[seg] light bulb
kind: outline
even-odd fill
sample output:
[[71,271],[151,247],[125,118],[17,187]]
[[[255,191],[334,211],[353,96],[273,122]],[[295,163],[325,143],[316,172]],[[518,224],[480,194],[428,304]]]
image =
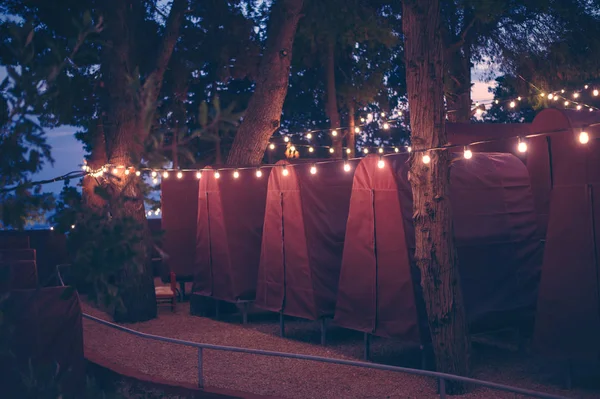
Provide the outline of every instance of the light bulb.
[[543,91],[541,94],[540,92],[540,96],[544,97],[545,95],[545,94]]
[[480,115],[484,112],[483,111],[481,108],[477,108],[476,110],[476,114],[479,115]]
[[464,153],[464,158],[467,159],[471,159],[473,154],[472,155],[472,151],[466,147],[465,146]]
[[411,146],[407,146],[407,151],[410,153],[412,151],[412,147]]
[[237,170],[235,170],[233,174],[233,176],[235,179],[239,178],[239,171]]
[[273,150],[275,149],[275,144],[271,143],[269,146],[270,149]]
[[554,102],[555,101],[559,100],[559,96],[557,95],[556,94],[553,98]]
[[499,100],[495,100],[495,104],[499,104]]
[[371,119],[373,117],[372,113],[369,113],[367,116],[368,119]]
[[573,93],[573,98],[578,98],[579,97],[579,93],[578,92],[574,92],[576,93]]
[[82,167],[82,170],[86,171],[87,169],[87,165],[84,164]]
[[384,168],[385,164],[384,160],[382,159],[384,158],[380,158],[377,165],[380,169]]
[[368,154],[369,152],[368,148],[364,148],[363,150],[364,154]]
[[50,230],[53,231],[54,229],[53,225],[52,227],[51,225]]
[[360,118],[361,123],[364,123],[365,122],[365,118],[360,117],[362,118]]
[[316,166],[313,165],[310,169],[310,173],[314,175],[315,174],[317,173],[317,169]]
[[524,153],[526,152],[528,148],[527,143],[523,141],[519,141],[518,146],[518,148],[517,148],[519,152]]
[[289,174],[289,172],[286,166],[284,166],[282,171],[282,175],[284,176],[288,176]]
[[199,170],[196,174],[196,178],[199,179],[201,179],[202,174]]
[[564,88],[563,90],[562,88],[561,93],[563,93],[564,95],[565,92]]
[[148,211],[147,216],[151,216],[152,214],[152,212],[150,211]]
[[183,174],[180,170],[177,174],[177,178],[180,179],[183,177]]
[[157,209],[155,212],[155,215],[158,215],[159,213],[159,212]]
[[549,98],[547,99],[551,99],[550,100],[554,98],[552,97],[554,97],[552,93],[549,93],[547,97]]
[[430,156],[426,154],[424,156],[423,154],[422,160],[424,164],[428,164],[431,160]]
[[296,151],[296,147],[292,145],[289,149],[292,153]]
[[164,171],[163,175],[162,175],[164,179],[168,178],[169,174],[167,171]]
[[158,184],[158,181],[155,177],[153,180],[153,184]]
[[152,177],[156,177],[157,176],[157,172],[156,171],[152,171],[151,175]]
[[333,130],[331,133],[332,136],[335,137],[336,137],[338,133],[337,130]]
[[215,171],[214,175],[215,179],[219,179],[220,177],[220,173],[217,171]]
[[385,112],[381,112],[380,116],[381,114],[381,117],[385,117]]
[[519,101],[523,100],[521,99],[523,98],[519,96],[517,99]]
[[334,153],[335,149],[334,151],[334,148],[330,148],[329,151],[330,153]]
[[311,133],[307,133],[306,135],[306,139],[310,140],[311,138],[312,140],[312,135]]
[[125,170],[125,175],[129,175],[130,174],[130,170],[128,169]]
[[344,169],[345,172],[349,172],[351,169],[351,167],[349,163],[345,162],[344,165],[343,169]]
[[566,106],[570,105],[569,104],[569,101],[565,101],[564,104]]
[[360,133],[360,128],[359,127],[355,127],[354,131],[356,132],[354,133]]
[[598,96],[600,93],[598,89],[594,89],[596,90],[593,90],[592,94],[594,95],[592,96]]
[[378,150],[378,151],[380,154],[384,152],[384,148],[382,147],[381,146]]
[[394,150],[397,154],[399,152],[399,148],[398,147],[394,147]]
[[347,148],[346,151],[347,154],[351,154],[351,149],[349,148]]
[[590,86],[586,85],[585,84],[584,89],[588,89],[588,87]]
[[576,109],[579,110],[583,109],[582,108],[582,106],[581,105],[577,105]]
[[579,140],[581,144],[587,144],[589,141],[589,135],[587,132],[583,131],[582,131],[579,136]]
[[75,225],[71,225],[71,229],[74,229],[75,227]]
[[475,107],[478,107],[479,106],[479,102],[478,101],[475,103]]
[[515,101],[511,101],[509,105],[511,107],[509,108],[514,108],[516,105]]
[[256,177],[260,178],[261,176],[262,178],[262,171],[259,169],[257,169],[256,173]]
[[314,152],[314,148],[312,146],[310,147],[309,148],[309,152],[312,152],[310,153]]
[[383,129],[386,130],[390,128],[390,126],[387,122],[383,124]]
[[139,170],[135,172],[136,176],[138,176],[138,178],[141,174],[141,173]]
[[115,167],[112,172],[113,174],[117,174],[118,173],[118,169]]
[[589,111],[590,112],[594,111],[593,110],[590,106]]
[[289,140],[290,140],[288,136],[285,136],[284,138],[284,142],[289,142]]

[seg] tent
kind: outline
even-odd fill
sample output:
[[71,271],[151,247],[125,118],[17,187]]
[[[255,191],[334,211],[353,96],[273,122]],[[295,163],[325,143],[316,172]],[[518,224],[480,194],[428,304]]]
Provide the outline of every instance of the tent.
[[[460,273],[467,316],[473,330],[492,327],[491,323],[502,323],[515,312],[531,310],[535,303],[541,258],[541,243],[536,237],[536,216],[527,171],[522,162],[512,155],[495,153],[474,153],[471,160],[457,159],[452,165],[450,193],[454,222],[454,231],[460,265]],[[409,158],[404,154],[385,156],[383,169],[378,167],[378,156],[368,156],[359,164],[354,177],[334,322],[340,326],[380,336],[398,338],[419,344],[427,337],[425,316],[420,287],[419,273],[412,259],[414,248],[414,229],[412,221],[412,197],[407,175]]]
[[[549,218],[537,309],[534,342],[535,347],[544,354],[562,359],[597,359],[600,354],[600,302],[599,260],[600,256],[600,112],[581,112],[553,109],[548,109],[539,113],[533,121],[532,130],[539,132],[550,132],[543,138],[549,142]],[[588,132],[589,142],[585,144],[579,143],[578,136],[583,131]]]
[[194,270],[196,226],[197,216],[198,180],[195,172],[182,172],[182,178],[178,178],[172,174],[161,182],[161,206],[162,218],[160,222],[164,233],[162,240],[162,248],[168,256],[166,263],[176,275],[178,280],[184,280],[193,276]]
[[[311,173],[311,163],[302,162],[291,164],[286,161],[279,161],[271,173],[268,188],[256,299],[255,303],[258,307],[283,314],[312,320],[332,316],[334,311],[352,183],[352,172],[346,172],[339,162],[318,164],[315,175]],[[357,160],[348,162],[353,171]]]
[[197,216],[197,232],[195,244],[194,282],[193,289],[194,294],[210,297],[220,300],[230,302],[253,300],[256,292],[256,282],[260,253],[269,168],[263,168],[259,178],[255,169],[229,170],[208,170],[203,172],[196,198]]

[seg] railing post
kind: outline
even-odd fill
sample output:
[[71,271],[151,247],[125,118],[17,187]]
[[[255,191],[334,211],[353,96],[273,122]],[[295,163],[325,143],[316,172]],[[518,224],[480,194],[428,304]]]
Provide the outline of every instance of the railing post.
[[444,378],[440,377],[439,380],[439,391],[440,399],[445,399],[446,397],[446,386]]
[[198,385],[199,389],[204,387],[203,374],[203,348],[199,347],[198,350]]

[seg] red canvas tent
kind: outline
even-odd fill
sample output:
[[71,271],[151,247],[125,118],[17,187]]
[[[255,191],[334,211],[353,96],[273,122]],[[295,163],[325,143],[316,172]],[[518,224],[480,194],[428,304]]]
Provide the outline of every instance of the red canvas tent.
[[[349,204],[352,185],[352,173],[358,161],[350,161],[351,171],[347,173],[339,162],[319,164],[315,175],[310,172],[312,164],[304,162],[293,164],[281,160],[273,170],[269,179],[256,301],[255,305],[270,311],[312,320],[333,315]],[[284,175],[284,165],[288,174]]]
[[217,170],[208,170],[203,172],[196,198],[197,214],[197,233],[195,245],[196,250],[193,293],[217,299],[230,302],[254,299],[256,291],[256,282],[260,253],[267,186],[270,168],[263,168],[261,177],[257,177],[255,169],[245,169],[237,171],[239,177],[235,177],[235,170],[219,170],[219,178],[215,178]]
[[195,245],[198,202],[198,180],[195,172],[182,172],[183,178],[179,179],[172,172],[169,177],[161,181],[161,209],[162,215],[161,226],[164,231],[162,242],[162,248],[169,258],[165,262],[176,275],[178,279],[194,276]]
[[[600,237],[600,113],[550,109],[539,112],[533,122],[531,130],[541,132],[553,132],[544,137],[549,143],[550,172],[549,177],[549,219],[537,309],[534,345],[544,354],[567,359],[598,359],[600,352],[600,283],[599,279]],[[578,136],[583,130],[589,134],[589,141],[586,145],[579,142]]]
[[[514,312],[532,308],[535,302],[541,257],[541,244],[536,238],[536,216],[527,171],[522,162],[510,154],[475,153],[471,160],[457,159],[452,167],[450,192],[454,221],[454,230],[460,265],[460,272],[467,315],[472,327],[484,325]],[[386,156],[384,168],[378,168],[378,156],[367,156],[359,165],[354,176],[341,273],[334,321],[340,326],[380,336],[398,338],[419,344],[426,335],[423,328],[425,320],[420,292],[419,273],[412,259],[414,248],[414,229],[412,221],[412,194],[407,178],[408,166],[406,154]]]

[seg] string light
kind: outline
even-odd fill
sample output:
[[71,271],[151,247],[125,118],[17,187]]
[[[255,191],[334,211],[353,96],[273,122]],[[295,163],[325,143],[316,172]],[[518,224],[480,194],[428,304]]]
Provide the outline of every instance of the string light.
[[573,94],[573,98],[578,98],[579,97],[579,93],[578,92],[574,92]]
[[331,133],[332,136],[335,137],[336,137],[338,133],[337,130],[333,130]]
[[284,176],[288,176],[289,172],[286,166],[285,165],[283,166],[282,175]]
[[577,110],[581,110],[582,108],[582,106],[581,105],[577,105],[576,108]]
[[275,149],[275,144],[271,143],[269,146],[270,149],[273,150]]
[[584,89],[588,89],[589,86],[586,84],[584,87]]
[[260,168],[257,168],[256,173],[256,177],[260,178],[261,176],[262,178],[262,172]]
[[343,168],[345,172],[349,172],[351,169],[351,167],[349,163],[345,161],[344,164]]
[[363,151],[364,154],[368,154],[369,152],[368,148],[364,148]]
[[554,94],[550,93],[548,95],[548,99],[552,100],[554,96],[552,95]]
[[463,155],[465,159],[471,159],[473,155],[471,150],[466,147],[464,149],[464,153]]
[[128,169],[125,170],[125,175],[129,175],[130,174],[130,170]]
[[112,172],[116,175],[118,172],[118,168],[115,167]]
[[379,147],[378,151],[380,154],[384,152],[384,148],[383,147]]
[[370,113],[367,115],[368,119],[372,119],[373,117],[372,113]]
[[381,117],[385,117],[386,113],[385,115],[385,112],[381,112],[380,116],[381,114]]
[[428,154],[424,154],[422,158],[422,162],[425,164],[429,164],[431,160],[430,156]]
[[387,122],[383,124],[383,128],[384,130],[388,130],[390,127],[390,126]]
[[333,147],[329,149],[329,152],[333,154],[335,151]]
[[54,229],[53,225],[52,227],[51,225],[50,230],[53,231]]
[[156,177],[157,176],[157,172],[156,171],[152,171],[151,174],[152,177]]
[[137,170],[135,173],[135,175],[139,177],[141,175],[141,171]]
[[394,147],[394,152],[398,153],[399,152],[399,148],[398,147]]
[[235,179],[239,178],[239,171],[236,169],[233,174],[233,176]]
[[162,176],[164,177],[162,178],[166,178],[164,179],[168,178],[169,174],[167,171],[164,171]]
[[183,177],[183,173],[181,171],[177,173],[177,178],[180,179]]
[[592,93],[594,95],[592,96],[597,96],[599,95],[599,91],[598,89],[594,89]]
[[384,168],[385,164],[385,163],[382,156],[380,156],[377,166],[381,169]]
[[196,177],[197,179],[201,179],[202,174],[199,170],[197,173],[196,171]]
[[[519,96],[518,98],[517,96],[517,100],[520,101],[522,100],[522,97]],[[542,95],[543,97],[543,92]]]
[[365,118],[361,117],[360,119],[361,123],[364,123],[365,122]]
[[568,106],[569,105],[569,101],[564,101],[564,106]]
[[75,225],[71,225],[71,229],[74,229],[75,227]]
[[287,136],[284,137],[284,142],[286,142],[286,143],[290,141],[290,138]]
[[511,107],[509,108],[514,108],[516,105],[515,101],[511,101],[509,105]]
[[407,146],[407,152],[411,153],[410,152],[412,151],[412,147],[411,146]]
[[315,173],[316,175],[317,171],[316,165],[312,165],[310,169],[310,173],[314,175]]
[[589,135],[587,132],[583,131],[579,134],[579,140],[581,144],[587,144],[589,141]]
[[83,172],[84,171],[87,171],[88,168],[87,165],[84,164],[82,167]]
[[522,153],[528,152],[527,151],[528,147],[526,142],[520,139],[519,137],[518,147],[517,145],[517,150]]
[[158,179],[154,178],[153,180],[153,184],[156,184],[154,185],[158,184]]
[[355,127],[354,132],[356,133],[360,133],[360,128],[359,127]]
[[214,177],[215,179],[219,179],[220,178],[220,174],[218,170],[216,172],[215,170]]
[[310,153],[314,152],[314,148],[312,146],[310,147],[309,148],[309,152],[312,152]]
[[308,139],[308,140],[312,139],[312,135],[310,132],[306,134],[306,139]]
[[347,148],[346,151],[347,154],[351,154],[351,149],[349,148]]
[[296,150],[296,147],[293,145],[291,147],[290,145],[290,150],[293,154]]

